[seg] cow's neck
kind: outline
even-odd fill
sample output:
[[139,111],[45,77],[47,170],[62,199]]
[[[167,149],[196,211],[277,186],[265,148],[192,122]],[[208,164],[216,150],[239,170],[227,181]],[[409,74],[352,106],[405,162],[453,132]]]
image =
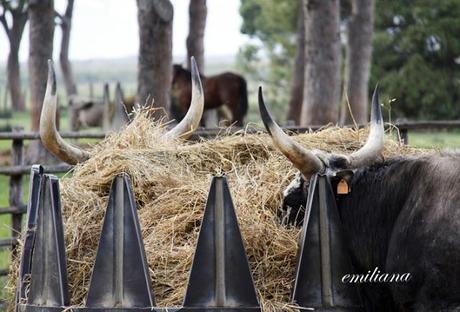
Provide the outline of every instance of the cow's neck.
[[410,193],[414,179],[418,172],[419,161],[414,160],[395,159],[367,168],[360,169],[356,171],[351,181],[351,191],[348,195],[339,197],[338,204],[347,240],[350,244],[352,259],[358,271],[366,272],[376,267],[384,269],[389,242],[394,224]]

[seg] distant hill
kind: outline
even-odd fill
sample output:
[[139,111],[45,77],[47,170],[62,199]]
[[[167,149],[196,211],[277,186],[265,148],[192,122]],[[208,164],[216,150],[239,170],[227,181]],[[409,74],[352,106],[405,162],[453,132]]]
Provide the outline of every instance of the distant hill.
[[[123,57],[125,58],[109,59],[75,60],[72,61],[73,70],[79,93],[86,96],[90,91],[89,85],[93,85],[93,93],[96,97],[102,95],[102,85],[106,82],[113,86],[118,80],[122,84],[125,90],[126,94],[135,94],[137,75],[137,56]],[[230,70],[234,70],[235,55],[225,55],[223,56],[211,56],[206,59],[206,65],[205,74],[213,74],[224,71]],[[0,93],[2,93],[6,84],[6,69],[5,64],[0,64]],[[27,88],[28,71],[26,62],[21,62],[21,76],[23,88]],[[59,66],[56,64],[57,78],[59,82],[59,93],[64,94],[62,80]],[[186,56],[173,56],[173,63],[185,63]]]

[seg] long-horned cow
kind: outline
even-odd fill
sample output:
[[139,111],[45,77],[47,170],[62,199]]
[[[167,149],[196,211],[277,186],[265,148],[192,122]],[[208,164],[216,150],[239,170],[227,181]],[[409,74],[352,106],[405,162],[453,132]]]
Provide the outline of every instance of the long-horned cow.
[[[460,311],[460,154],[452,152],[439,153],[431,155],[393,158],[384,160],[381,155],[384,144],[384,127],[377,89],[373,97],[369,138],[362,148],[348,156],[308,150],[284,133],[274,121],[264,103],[261,89],[259,89],[259,108],[262,119],[277,148],[290,160],[301,173],[285,192],[283,211],[290,211],[291,221],[302,220],[310,179],[315,173],[327,173],[330,177],[346,172],[351,193],[336,196],[336,201],[353,265],[357,271],[365,273],[378,268],[383,272],[408,272],[411,278],[407,283],[360,284],[363,299],[367,311]],[[332,180],[333,185],[339,181]]]
[[78,130],[82,128],[95,127],[101,127],[105,130],[118,130],[128,122],[128,118],[127,113],[132,112],[134,105],[134,97],[125,98],[121,87],[120,83],[117,83],[115,91],[115,99],[111,102],[109,95],[108,84],[104,85],[103,99],[92,98],[94,99],[83,98],[77,95],[74,95],[69,98],[69,103],[71,118],[70,117],[71,127],[74,130]]
[[[57,105],[56,84],[55,73],[51,59],[48,63],[49,68],[47,85],[40,121],[40,135],[43,145],[54,155],[59,159],[70,164],[75,164],[85,161],[90,157],[89,153],[64,141],[57,130],[56,125],[56,109]],[[188,138],[198,127],[204,110],[204,102],[203,91],[197,66],[192,56],[192,93],[190,106],[188,111],[180,123],[165,133],[165,137],[172,140],[179,138],[184,139]]]

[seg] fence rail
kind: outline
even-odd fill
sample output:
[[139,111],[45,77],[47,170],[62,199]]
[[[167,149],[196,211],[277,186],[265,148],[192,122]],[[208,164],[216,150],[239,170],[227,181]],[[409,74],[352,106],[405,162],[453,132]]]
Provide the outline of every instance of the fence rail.
[[[24,141],[31,140],[37,140],[40,138],[38,133],[34,132],[26,132],[19,128],[13,128],[12,132],[0,132],[0,140],[12,140],[11,157],[11,166],[0,167],[0,175],[9,176],[9,207],[0,207],[0,214],[10,214],[12,218],[12,236],[7,238],[0,239],[0,248],[12,247],[12,251],[14,254],[18,236],[21,231],[22,217],[28,207],[22,201],[23,193],[22,184],[24,175],[28,175],[31,169],[31,165],[24,165]],[[453,121],[430,121],[408,122],[401,122],[394,125],[398,128],[402,140],[406,145],[408,142],[408,132],[423,130],[460,129],[460,120]],[[254,127],[223,129],[219,128],[209,129],[198,129],[191,139],[210,138],[221,135],[244,133],[253,133],[264,131],[262,128]],[[103,132],[94,132],[87,131],[83,132],[62,132],[61,137],[68,139],[103,139],[107,134]],[[49,173],[61,173],[66,172],[73,167],[66,164],[59,164],[57,165],[44,165],[44,172]],[[314,131],[325,127],[319,126],[301,127],[289,126],[283,128],[293,133],[300,133],[308,131]],[[0,276],[8,275],[8,269],[0,268]],[[364,125],[360,125],[357,127],[364,127]]]

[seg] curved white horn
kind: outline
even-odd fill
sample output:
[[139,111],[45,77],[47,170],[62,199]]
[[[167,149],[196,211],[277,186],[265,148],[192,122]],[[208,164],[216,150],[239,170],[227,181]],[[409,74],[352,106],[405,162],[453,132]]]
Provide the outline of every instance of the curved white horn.
[[325,170],[325,166],[319,158],[310,151],[306,149],[287,135],[283,131],[275,122],[266,107],[263,98],[262,89],[260,86],[258,97],[260,114],[264,124],[268,132],[272,138],[275,145],[294,165],[304,176],[305,178],[309,178],[312,175],[318,172],[322,172]]
[[378,87],[377,85],[373,93],[372,102],[371,115],[369,136],[364,146],[357,151],[352,153],[349,157],[349,168],[356,168],[372,164],[380,157],[384,147],[384,125],[381,108],[379,100],[379,94]]
[[56,129],[56,111],[57,103],[55,74],[52,61],[48,59],[48,75],[47,86],[40,119],[40,129],[39,129],[41,140],[46,149],[61,160],[70,164],[76,164],[84,161],[89,158],[89,154],[82,150],[65,142]]
[[179,137],[185,139],[192,135],[193,131],[195,131],[199,126],[202,116],[204,108],[204,94],[197,65],[193,56],[191,58],[191,70],[192,90],[192,94],[191,103],[189,109],[187,113],[180,123],[176,125],[173,129],[169,130],[165,135],[166,137],[174,139]]

